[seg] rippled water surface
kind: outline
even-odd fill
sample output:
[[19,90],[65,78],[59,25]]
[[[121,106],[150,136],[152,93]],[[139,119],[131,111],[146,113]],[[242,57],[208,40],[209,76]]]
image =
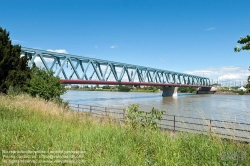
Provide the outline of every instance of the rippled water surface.
[[62,95],[63,100],[72,103],[100,106],[120,108],[124,108],[132,104],[138,103],[142,110],[148,111],[154,107],[158,109],[166,111],[166,113],[170,114],[188,116],[203,117],[215,119],[226,120],[231,120],[241,122],[246,122],[250,123],[250,95],[231,95],[209,94],[204,95],[189,94],[185,94],[179,93],[177,97],[162,97],[160,93],[154,93],[132,92],[116,92],[94,91],[77,91],[69,90],[66,94]]

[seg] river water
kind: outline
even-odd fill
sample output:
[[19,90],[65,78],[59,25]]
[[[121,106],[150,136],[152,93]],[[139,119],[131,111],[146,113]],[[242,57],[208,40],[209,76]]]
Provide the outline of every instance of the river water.
[[250,95],[234,95],[212,94],[199,94],[201,95],[178,93],[178,97],[162,97],[160,92],[158,93],[132,92],[118,92],[96,91],[80,91],[68,90],[65,94],[61,96],[63,100],[72,103],[115,108],[120,108],[122,109],[129,106],[131,104],[139,104],[141,110],[150,111],[153,107],[158,109],[163,110],[168,114],[186,116],[207,118],[210,119],[222,120],[238,122],[250,123]]

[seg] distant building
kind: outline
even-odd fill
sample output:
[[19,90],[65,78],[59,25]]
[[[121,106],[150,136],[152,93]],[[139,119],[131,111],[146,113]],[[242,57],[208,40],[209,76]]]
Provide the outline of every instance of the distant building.
[[246,87],[245,89],[242,85],[240,88],[237,89],[240,90],[246,91]]
[[84,84],[80,84],[79,87],[80,88],[84,88],[86,86]]
[[73,85],[69,84],[64,87],[68,89],[75,88],[79,88],[79,85]]
[[70,89],[71,87],[71,85],[66,85],[65,88]]

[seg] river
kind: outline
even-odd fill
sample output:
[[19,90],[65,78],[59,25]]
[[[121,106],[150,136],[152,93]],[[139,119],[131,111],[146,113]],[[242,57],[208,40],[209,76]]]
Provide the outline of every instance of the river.
[[141,110],[150,111],[153,107],[158,109],[163,110],[168,114],[205,118],[221,120],[242,122],[246,123],[250,123],[250,95],[234,95],[212,94],[199,94],[201,95],[178,93],[178,97],[162,97],[160,93],[131,92],[118,92],[96,91],[82,91],[68,90],[65,94],[61,96],[63,100],[71,103],[84,104],[88,105],[108,107],[117,108],[123,108],[127,107],[131,104],[139,104]]

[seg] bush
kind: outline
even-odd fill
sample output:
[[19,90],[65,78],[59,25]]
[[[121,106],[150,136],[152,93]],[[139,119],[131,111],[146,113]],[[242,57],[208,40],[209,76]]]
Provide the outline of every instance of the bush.
[[102,89],[111,89],[111,88],[108,84],[107,86],[103,86]]
[[191,93],[196,92],[196,88],[192,87],[179,87],[178,90],[178,92],[185,93]]
[[66,91],[66,90],[62,85],[60,82],[60,78],[58,77],[54,77],[53,75],[53,71],[47,71],[44,69],[39,69],[36,67],[32,69],[32,75],[30,80],[28,81],[27,86],[26,88],[28,93],[33,97],[38,96],[46,100],[51,100],[56,98],[60,98],[60,95],[64,94]]
[[23,93],[22,89],[18,87],[16,87],[10,86],[7,92],[8,95],[13,96],[19,95]]
[[133,127],[131,128],[141,127],[145,128],[152,129],[156,130],[158,128],[158,124],[157,121],[160,121],[164,112],[154,108],[149,112],[140,111],[138,108],[140,106],[137,104],[132,104],[126,109],[124,110],[129,114],[127,115],[128,123]]
[[237,93],[240,95],[244,95],[245,92],[242,90]]
[[121,84],[118,88],[118,91],[123,92],[129,92],[130,90],[130,88],[126,86],[121,86]]
[[244,95],[246,93],[242,90],[235,90],[237,91],[233,91],[233,93],[238,93],[240,95]]

